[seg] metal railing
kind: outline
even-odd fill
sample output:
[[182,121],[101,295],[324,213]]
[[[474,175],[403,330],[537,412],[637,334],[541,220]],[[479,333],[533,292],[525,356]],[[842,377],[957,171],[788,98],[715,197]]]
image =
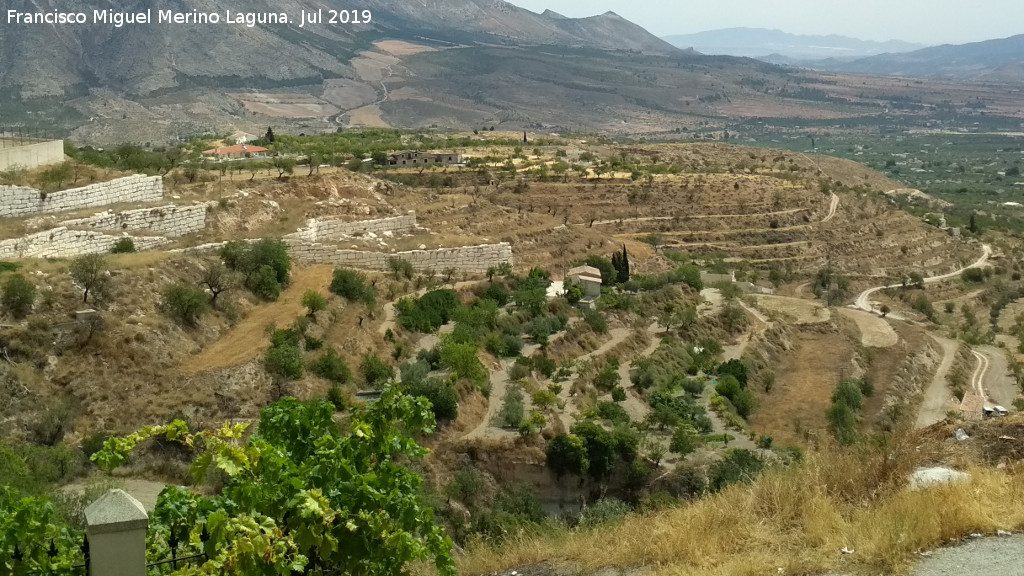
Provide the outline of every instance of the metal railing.
[[10,148],[35,144],[57,139],[51,134],[43,130],[24,127],[22,126],[4,126],[0,125],[0,148]]
[[45,555],[45,565],[35,570],[27,570],[25,563],[25,554],[16,543],[12,556],[14,576],[54,575],[77,574],[84,574],[88,576],[89,552],[88,538],[83,537],[83,542],[79,547],[83,555],[84,563],[71,566],[70,571],[66,568],[52,566],[53,559],[57,557],[59,552],[52,538]]

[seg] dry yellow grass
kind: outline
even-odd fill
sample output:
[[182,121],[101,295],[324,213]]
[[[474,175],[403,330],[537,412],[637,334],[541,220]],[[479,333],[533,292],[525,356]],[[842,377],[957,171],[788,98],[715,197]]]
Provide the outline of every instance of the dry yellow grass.
[[[844,573],[905,574],[917,552],[939,546],[971,532],[993,532],[997,529],[1016,530],[1024,525],[1024,470],[1020,465],[999,469],[971,467],[972,481],[914,492],[905,489],[904,481],[915,466],[930,461],[920,446],[900,440],[883,450],[864,456],[830,447],[794,467],[769,469],[748,485],[735,485],[718,494],[683,507],[647,514],[630,515],[622,524],[588,531],[561,530],[512,542],[501,547],[471,546],[459,560],[459,574],[483,574],[544,561],[572,566],[587,574],[606,567],[646,569],[657,575],[732,575],[775,574],[781,568],[783,574],[818,574],[841,568]],[[839,551],[846,546],[856,551],[847,557]]]

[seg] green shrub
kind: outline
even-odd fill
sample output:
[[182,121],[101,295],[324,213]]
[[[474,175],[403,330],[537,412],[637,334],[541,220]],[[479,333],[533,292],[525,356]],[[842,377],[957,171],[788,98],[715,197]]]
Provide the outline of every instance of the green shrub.
[[583,312],[584,321],[599,334],[603,334],[607,333],[607,323],[604,317],[599,311],[588,309]]
[[264,300],[271,301],[275,301],[279,298],[281,290],[281,286],[277,279],[276,271],[270,265],[263,265],[246,278],[245,285],[254,295]]
[[189,326],[196,326],[201,316],[209,310],[209,300],[205,292],[197,287],[182,283],[177,283],[166,287],[163,292],[162,307],[168,314],[178,321]]
[[841,403],[847,405],[855,412],[861,409],[863,402],[863,394],[857,381],[853,380],[844,380],[838,386],[834,392],[832,398],[832,403]]
[[732,359],[719,365],[717,371],[718,376],[732,375],[737,381],[741,388],[746,388],[748,381],[748,368],[744,363],[736,359]]
[[631,510],[630,506],[623,501],[613,498],[602,498],[592,505],[584,509],[579,522],[580,527],[585,528],[592,528],[597,526],[621,522]]
[[696,450],[701,443],[696,430],[691,426],[685,423],[678,426],[673,433],[670,444],[670,450],[684,456],[689,454]]
[[594,378],[593,384],[600,390],[605,391],[610,391],[619,384],[618,366],[617,362],[607,362]]
[[368,386],[379,387],[391,380],[394,376],[394,371],[392,367],[374,354],[367,354],[364,358],[360,369],[365,382]]
[[406,392],[411,395],[425,397],[431,404],[431,408],[437,421],[448,421],[456,419],[458,414],[458,395],[452,386],[437,378],[427,378],[406,387]]
[[694,396],[699,396],[702,394],[705,387],[705,380],[698,378],[684,378],[682,381],[682,387],[685,392]]
[[427,333],[433,332],[449,321],[460,304],[456,293],[449,289],[430,291],[416,300],[406,298],[398,301],[395,307],[398,314],[399,323],[407,329],[414,332]]
[[588,453],[583,439],[573,434],[562,434],[557,435],[549,441],[545,449],[547,466],[553,471],[558,478],[566,474],[573,474],[583,477],[589,469],[589,462]]
[[221,248],[220,255],[224,263],[228,268],[242,273],[245,278],[245,286],[260,297],[269,300],[276,300],[282,288],[289,284],[291,263],[286,247],[280,240],[270,239],[262,239],[250,244],[244,241],[231,241]]
[[517,428],[522,422],[525,417],[525,410],[524,397],[522,389],[519,385],[510,383],[507,388],[501,409],[499,410],[498,419],[501,426],[512,428]]
[[479,502],[485,489],[485,485],[483,479],[474,467],[468,466],[459,469],[445,488],[445,494],[459,502],[467,506],[470,510],[474,510]]
[[508,369],[508,380],[515,382],[528,378],[531,371],[529,366],[523,364],[515,363]]
[[309,317],[315,317],[316,313],[321,311],[327,308],[328,302],[326,298],[318,292],[313,290],[308,290],[303,294],[302,301],[302,305],[307,308]]
[[265,359],[265,367],[269,373],[284,380],[293,380],[301,378],[303,373],[303,364],[301,352],[298,347],[290,344],[286,344],[279,346],[273,346],[266,352]]
[[597,403],[594,409],[594,415],[600,419],[609,421],[615,424],[627,424],[631,421],[628,414],[622,406],[613,402],[602,401]]
[[556,364],[546,356],[542,355],[538,355],[533,358],[533,365],[536,370],[546,378],[551,378],[555,372],[556,368]]
[[365,275],[360,272],[343,268],[339,268],[334,271],[331,283],[329,289],[332,293],[336,294],[352,302],[373,300],[373,288],[367,282]]
[[731,484],[739,482],[750,482],[764,467],[764,463],[755,453],[745,449],[730,449],[724,459],[714,464],[708,472],[709,488],[712,492],[717,492]]
[[110,253],[116,254],[123,253],[133,253],[137,250],[131,237],[123,237],[115,241],[110,249]]
[[314,374],[330,381],[335,384],[342,384],[348,382],[351,378],[351,372],[344,360],[339,356],[333,348],[328,348],[324,353],[310,364],[309,369]]
[[450,339],[445,339],[440,346],[440,366],[448,369],[457,374],[459,378],[464,378],[480,386],[488,381],[489,373],[477,356],[478,351],[476,345],[467,343],[458,343]]
[[340,387],[333,383],[328,390],[326,397],[327,401],[331,403],[334,406],[335,410],[343,410],[349,405]]
[[613,402],[622,402],[626,400],[627,396],[626,392],[621,386],[617,386],[611,390],[611,395]]
[[319,349],[323,347],[324,341],[321,339],[319,339],[308,335],[304,337],[304,349],[307,351],[314,351]]
[[393,275],[396,280],[403,278],[408,279],[412,279],[415,274],[415,269],[409,261],[399,257],[389,257],[386,262]]
[[494,301],[499,307],[504,306],[510,302],[512,297],[511,293],[504,284],[491,282],[486,289],[480,296],[481,299],[486,299]]
[[731,401],[738,396],[742,389],[737,379],[730,374],[721,377],[715,387],[716,392],[721,396],[725,397]]
[[270,333],[271,347],[288,346],[298,347],[299,343],[299,336],[296,331],[289,329],[278,329],[273,331]]
[[3,283],[2,302],[5,309],[15,318],[24,318],[32,309],[35,297],[36,291],[35,285],[28,280],[21,274],[15,274],[8,277]]

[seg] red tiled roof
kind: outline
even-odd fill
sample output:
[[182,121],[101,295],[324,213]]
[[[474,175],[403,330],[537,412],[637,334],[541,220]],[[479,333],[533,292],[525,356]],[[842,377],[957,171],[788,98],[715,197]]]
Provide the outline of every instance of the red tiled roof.
[[203,152],[203,154],[210,155],[223,155],[253,153],[264,153],[269,151],[268,149],[263,147],[241,144],[237,145],[207,150]]

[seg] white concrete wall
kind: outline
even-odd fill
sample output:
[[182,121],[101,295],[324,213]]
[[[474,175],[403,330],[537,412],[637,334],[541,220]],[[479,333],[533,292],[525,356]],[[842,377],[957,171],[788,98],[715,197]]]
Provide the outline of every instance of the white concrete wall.
[[75,210],[124,202],[131,203],[152,202],[161,200],[163,196],[163,182],[160,176],[151,176],[134,175],[115,180],[67,190],[45,194],[32,188],[15,186],[0,186],[0,216],[12,217],[40,213],[50,213]]
[[0,171],[4,171],[19,167],[29,169],[62,162],[64,158],[64,148],[62,140],[54,140],[29,145],[0,148]]
[[207,207],[204,203],[192,206],[178,207],[173,205],[125,211],[118,213],[108,211],[91,217],[64,221],[59,225],[71,228],[88,228],[105,231],[148,231],[171,237],[179,237],[205,228]]
[[512,252],[511,245],[507,243],[478,245],[430,250],[417,250],[391,253],[338,249],[333,246],[287,238],[286,243],[293,258],[300,262],[311,264],[326,264],[380,271],[388,271],[387,259],[394,256],[408,261],[418,270],[433,269],[439,273],[448,268],[469,272],[485,272],[488,268],[506,262],[512,263]]
[[[109,252],[115,242],[125,236],[120,234],[105,234],[93,231],[70,230],[64,227],[59,227],[19,238],[0,241],[0,259],[63,257],[70,257],[86,254]],[[131,238],[137,251],[149,250],[172,241],[168,238],[159,236],[135,236]]]

